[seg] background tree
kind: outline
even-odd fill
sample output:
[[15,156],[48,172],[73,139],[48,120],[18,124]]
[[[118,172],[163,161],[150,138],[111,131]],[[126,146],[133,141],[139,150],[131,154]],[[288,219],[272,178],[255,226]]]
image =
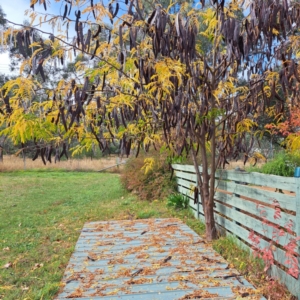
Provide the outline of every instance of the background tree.
[[6,23],[6,15],[3,10],[1,6],[0,7],[0,25],[4,26]]
[[[183,3],[177,13],[173,14],[158,5],[146,19],[139,1],[127,1],[127,14],[119,15],[120,3],[104,5],[100,3],[93,5],[87,1],[82,12],[78,7],[72,20],[69,16],[72,1],[61,2],[66,6],[62,16],[51,16],[49,20],[59,28],[73,25],[77,36],[70,43],[62,33],[41,41],[33,41],[28,33],[28,27],[16,34],[19,50],[30,45],[38,48],[24,64],[35,71],[29,77],[20,77],[5,84],[3,89],[14,94],[9,101],[12,112],[6,114],[1,123],[9,126],[2,132],[9,135],[15,142],[33,139],[37,144],[37,154],[51,156],[51,148],[61,145],[64,153],[68,142],[77,137],[80,144],[73,152],[89,149],[95,141],[103,151],[112,143],[119,139],[122,154],[129,154],[131,149],[136,149],[137,155],[141,147],[147,150],[158,142],[162,143],[175,155],[180,155],[184,152],[192,154],[198,179],[198,187],[205,214],[206,236],[209,241],[217,237],[213,212],[215,185],[215,173],[218,167],[224,167],[228,159],[238,157],[241,153],[247,160],[255,138],[258,118],[271,106],[277,114],[284,111],[285,103],[295,105],[298,101],[298,66],[297,62],[299,39],[297,33],[300,23],[298,2],[249,0],[250,15],[242,19],[241,12],[247,9],[243,1],[234,0],[224,5],[224,1],[212,1],[212,7],[197,9]],[[61,79],[55,89],[48,89],[39,82],[46,79],[45,73],[46,65],[65,56],[71,57],[79,52],[88,56],[94,61],[93,68],[81,61],[76,63],[78,78],[69,80]],[[46,98],[43,102],[32,101],[37,92],[43,90]],[[205,54],[201,48],[200,37],[205,37],[209,43]],[[248,83],[239,87],[238,81],[242,71]],[[102,41],[99,35],[103,29],[107,32],[107,41]],[[198,170],[197,153],[201,155],[202,173]],[[108,29],[104,22],[105,18],[110,19],[113,26]],[[145,170],[154,163],[151,159],[146,161]],[[24,109],[24,101],[31,104]],[[38,4],[33,0],[30,7]],[[30,16],[36,19],[36,12]],[[276,99],[275,104],[271,103],[271,99]],[[274,70],[276,61],[279,67]],[[281,91],[285,97],[280,96]]]
[[[4,27],[6,23],[6,16],[1,6],[0,7],[0,31],[4,32],[3,31]],[[3,155],[4,145],[6,138],[6,136],[2,135],[0,135],[0,163],[3,162]],[[0,87],[2,87],[5,82],[8,81],[8,77],[3,74],[1,74],[0,77]],[[1,46],[1,50],[0,52],[3,52],[4,48],[3,50]],[[0,113],[1,115],[1,111],[0,109]]]
[[278,115],[274,122],[266,125],[265,126],[266,129],[273,134],[281,137],[281,143],[283,146],[289,148],[287,149],[295,154],[299,153],[300,129],[300,111],[299,107],[290,107],[287,113],[283,115],[283,114]]
[[[4,162],[3,161],[4,149],[5,143],[7,139],[7,135],[1,135],[0,133],[0,163]],[[2,87],[9,79],[9,77],[3,74],[0,74],[0,87]],[[0,114],[4,114],[4,113],[0,108]],[[1,130],[5,129],[0,127],[0,130],[3,129]]]
[[[0,34],[2,34],[5,28],[6,22],[6,15],[1,6],[0,4]],[[0,53],[4,52],[5,51],[5,47],[4,49],[3,44],[1,44],[0,49]]]

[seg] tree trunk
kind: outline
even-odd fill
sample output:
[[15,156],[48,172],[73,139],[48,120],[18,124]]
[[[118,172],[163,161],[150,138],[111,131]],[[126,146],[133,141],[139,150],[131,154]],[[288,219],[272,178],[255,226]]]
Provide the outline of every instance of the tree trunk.
[[209,171],[208,154],[206,148],[206,137],[205,135],[206,131],[204,127],[202,129],[201,143],[200,147],[201,151],[202,166],[203,168],[202,172],[203,184],[202,188],[203,190],[202,199],[202,203],[204,203],[204,210],[206,230],[206,237],[207,241],[212,241],[212,240],[217,238],[213,209],[214,205],[214,196],[210,194],[210,179]]
[[4,147],[4,145],[6,138],[6,136],[2,136],[0,139],[0,163],[3,163]]
[[[200,175],[199,167],[197,161],[196,153],[192,144],[191,149],[193,162],[197,178],[197,184],[198,194],[200,194],[202,206],[204,211],[204,202],[202,201],[203,197],[202,182],[201,173]],[[197,197],[197,204],[199,200]],[[198,216],[197,217],[198,219]]]
[[26,169],[26,158],[25,153],[23,148],[22,153],[23,159],[24,169],[25,171]]
[[205,215],[206,236],[206,241],[211,241],[217,238],[217,232],[215,224],[214,214],[213,207],[214,209],[214,204],[211,200],[210,202],[210,197],[204,199],[205,203],[204,211]]
[[213,213],[214,203],[214,195],[211,195],[209,183],[210,179],[210,175],[208,173],[208,169],[205,170],[203,166],[203,171],[202,175],[203,179],[202,192],[202,203],[204,203],[204,208],[203,206],[204,211],[206,230],[206,237],[207,241],[211,241],[217,238],[217,233],[215,225],[214,212]]
[[[217,233],[215,224],[213,208],[214,208],[214,191],[212,196],[210,191],[215,189],[210,189],[210,184],[209,186],[210,181],[209,168],[206,149],[205,142],[205,135],[204,135],[200,144],[202,163],[202,176],[199,171],[199,167],[196,158],[196,154],[192,144],[191,150],[193,159],[194,166],[197,176],[198,185],[198,189],[200,193],[202,206],[204,212],[206,231],[206,237],[207,241],[211,241],[217,238]],[[214,184],[214,179],[211,183]]]
[[3,148],[1,144],[0,147],[0,163],[3,163]]

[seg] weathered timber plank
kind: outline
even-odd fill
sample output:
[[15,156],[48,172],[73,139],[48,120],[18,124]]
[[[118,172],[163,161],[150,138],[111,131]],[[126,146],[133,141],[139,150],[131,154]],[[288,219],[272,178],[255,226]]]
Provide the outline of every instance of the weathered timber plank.
[[[188,172],[195,173],[195,169],[193,165],[186,165],[172,164],[173,169],[176,170]],[[202,172],[202,168],[200,165],[199,168],[200,172]]]
[[[272,227],[262,223],[261,221],[254,218],[236,210],[232,208],[230,208],[224,205],[217,202],[215,203],[216,205],[215,210],[220,213],[237,222],[241,223],[245,226],[252,229],[266,237],[270,239],[274,239],[273,229]],[[276,237],[277,240],[280,245],[285,246],[291,238],[295,238],[293,236],[286,232],[285,236],[280,236]]]
[[[220,215],[215,213],[215,218],[216,222],[227,230],[228,230],[240,238],[253,246],[254,246],[252,242],[249,238],[250,231],[245,228],[242,227],[230,220],[225,218],[224,217]],[[283,265],[289,268],[291,266],[290,265],[286,263],[286,259],[285,252],[279,248],[273,245],[274,252],[273,250],[274,259]],[[270,247],[270,243],[260,238],[260,242],[257,246],[261,249],[268,248]],[[247,249],[253,252],[253,249],[252,249],[247,245],[243,243],[243,245]],[[241,243],[243,242],[239,240]]]
[[[252,244],[249,238],[250,231],[227,219],[215,212],[215,214],[216,222],[223,227],[228,230],[232,232],[239,237],[245,241],[246,241],[251,244]],[[285,252],[279,248],[275,246],[272,247],[276,250],[273,251],[274,255],[274,259],[283,265],[287,267],[290,267],[290,265],[285,263],[286,259],[285,254]],[[258,245],[260,249],[266,248],[270,246],[270,243],[262,239],[261,238],[259,245]],[[190,206],[193,210],[193,213],[198,220],[197,213],[197,205],[195,204],[194,203],[192,199],[190,201]],[[199,206],[199,217],[203,222],[205,221],[204,216],[203,208],[201,204]],[[181,192],[181,190],[187,191],[188,190],[182,187],[178,187],[180,192]],[[246,246],[247,246],[250,251],[252,249],[245,244],[242,244]],[[181,194],[185,195],[185,193]]]
[[178,184],[183,186],[191,190],[193,188],[196,186],[196,183],[191,182],[184,179],[177,178],[176,180]]
[[[193,192],[191,196],[190,194],[191,190],[187,188],[182,186],[178,186],[178,191],[185,196],[186,196],[190,199],[189,202],[189,207],[192,208],[193,212],[194,215],[196,219],[200,219],[203,223],[205,221],[204,216],[203,208],[201,203],[199,203],[198,210],[199,208],[199,213],[197,213],[197,204],[194,204],[193,194]],[[200,196],[199,199],[201,202]]]
[[200,212],[198,216],[200,216],[196,219],[200,219],[205,225],[205,218],[203,214],[201,213]]
[[200,210],[200,205],[199,207],[199,213],[197,213],[197,210],[193,209],[192,210],[193,213],[196,219],[200,220],[201,222],[205,223],[205,219],[204,214],[200,211],[204,211],[202,210]]
[[217,191],[214,198],[222,202],[240,209],[257,216],[262,218],[261,219],[262,224],[264,219],[279,225],[283,227],[291,220],[293,224],[292,230],[295,231],[295,225],[296,219],[294,215],[288,214],[284,212],[281,212],[281,217],[278,219],[274,219],[275,209],[262,205],[259,206],[255,203],[248,200],[237,197],[233,194],[234,195],[225,194],[219,191]]
[[[192,208],[197,210],[197,206],[198,205],[194,204],[193,192],[192,195],[190,194],[191,190],[188,188],[182,186],[178,186],[178,191],[183,195],[189,197],[192,202],[193,203],[189,205],[192,207]],[[201,204],[201,199],[199,196],[199,209],[201,213],[203,213],[202,202]]]
[[[255,185],[261,185],[269,187],[278,188],[285,190],[291,191],[295,191],[296,189],[295,185],[295,181],[293,177],[286,177],[273,175],[265,174],[254,172],[249,173],[247,172],[240,172],[232,170],[216,170],[216,178],[224,180],[230,180],[244,182]],[[174,170],[182,171],[186,172],[195,173],[194,166],[190,165],[185,165],[173,164],[172,166]],[[202,172],[202,166],[199,166],[199,171]]]
[[224,181],[223,180],[216,183],[217,188],[221,190],[225,190],[228,192],[234,193],[236,194],[263,202],[267,204],[274,204],[274,199],[278,201],[281,207],[281,208],[293,211],[297,210],[296,209],[296,197],[285,194],[264,190],[257,188],[254,186],[250,186],[234,183],[236,182]]
[[[300,237],[300,178],[293,178],[295,179],[296,191],[296,221],[297,219],[296,228],[296,236],[299,237]],[[300,253],[300,241],[298,241],[298,250],[297,248],[299,255]],[[299,287],[300,285],[300,277],[299,275],[298,281]],[[297,298],[300,299],[300,296]],[[300,295],[300,292],[299,293]]]
[[249,173],[247,172],[227,171],[225,170],[218,170],[216,173],[216,178],[219,178],[223,180],[230,180],[249,183],[249,184],[265,186],[275,188],[279,188],[285,190],[291,191],[295,191],[295,179],[291,177],[287,177],[272,175],[265,174],[254,172]]
[[180,171],[175,171],[175,175],[177,178],[181,178],[189,180],[195,182],[197,182],[197,178],[196,174],[193,174]]
[[180,193],[185,196],[189,198],[189,206],[193,209],[197,211],[197,204],[194,204],[194,200],[189,194],[189,190],[184,187],[180,186],[178,186],[178,189],[179,193]]
[[298,279],[298,280],[288,274],[276,266],[272,264],[271,269],[271,275],[275,277],[275,278],[279,278],[279,281],[284,284],[285,284],[289,291],[295,296],[299,299],[300,299],[300,279]]
[[182,185],[178,186],[178,191],[185,196],[186,196],[192,199],[193,201],[194,199],[194,193],[195,192],[191,191],[191,189],[184,186],[180,186]]

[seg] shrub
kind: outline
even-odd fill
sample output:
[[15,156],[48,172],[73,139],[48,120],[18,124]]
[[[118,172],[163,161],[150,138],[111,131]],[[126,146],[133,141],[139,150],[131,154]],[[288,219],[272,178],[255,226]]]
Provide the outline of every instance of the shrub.
[[189,203],[189,199],[188,197],[178,193],[173,193],[168,196],[167,202],[167,206],[172,206],[176,209],[184,209],[188,208]]
[[[153,150],[152,150],[147,153],[140,153],[137,158],[133,157],[128,160],[121,174],[121,181],[124,186],[127,190],[132,192],[136,194],[140,199],[145,200],[150,200],[161,199],[166,198],[169,194],[173,193],[176,187],[176,183],[174,178],[170,181],[171,175],[171,168],[167,161],[167,153],[163,152],[163,153]],[[148,158],[153,158],[154,163],[151,169],[145,174],[144,162]]]
[[279,153],[275,155],[274,159],[271,160],[266,163],[260,167],[252,167],[248,169],[249,171],[253,172],[257,172],[267,174],[271,174],[281,176],[289,177],[293,176],[295,168],[300,165],[300,155],[297,153],[279,152]]

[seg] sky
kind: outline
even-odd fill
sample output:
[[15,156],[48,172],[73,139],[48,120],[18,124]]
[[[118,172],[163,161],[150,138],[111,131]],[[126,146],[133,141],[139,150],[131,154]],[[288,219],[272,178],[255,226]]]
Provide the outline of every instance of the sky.
[[[7,18],[14,22],[19,22],[23,20],[24,18],[24,13],[25,9],[27,9],[29,5],[27,0],[14,0],[10,1],[4,1],[0,4]],[[9,62],[8,53],[3,53],[5,54],[0,54],[0,73],[4,73],[9,74]]]
[[[26,10],[30,9],[30,0],[7,0],[0,3],[0,4],[5,14],[7,19],[18,24],[22,24],[25,19],[29,20],[29,17],[24,15]],[[8,52],[0,54],[0,73],[4,73],[8,75],[13,75],[9,70],[9,66],[10,62]],[[61,8],[61,3],[56,3],[55,1],[51,0],[51,6],[47,5],[47,11],[46,13],[55,14],[59,13]],[[35,11],[45,13],[45,11],[43,5],[35,4]],[[48,32],[52,32],[52,28],[48,25],[44,25],[46,26],[42,26],[42,30],[44,30]],[[71,10],[74,11],[75,7]],[[18,73],[12,73],[15,75]]]
[[[4,1],[0,1],[0,5],[6,15],[6,19],[19,24],[22,24],[25,19],[29,20],[29,16],[25,16],[25,11],[30,10],[30,0],[8,0]],[[59,2],[52,0],[47,0],[47,11],[44,10],[44,6],[37,3],[34,8],[36,12],[40,12],[43,14],[63,15],[65,3],[67,3],[62,0]],[[13,73],[9,71],[9,66],[10,62],[8,52],[0,54],[0,73],[4,73],[8,75],[18,75],[18,72]],[[79,9],[82,10],[85,8],[81,5],[81,7],[77,7],[73,5],[70,17],[75,20],[74,12]],[[48,32],[52,32],[52,27],[46,23],[41,27],[37,26],[44,31]],[[75,30],[70,25],[69,33],[69,37],[75,36]],[[36,19],[34,24],[39,24],[39,15]],[[104,0],[103,3],[107,4],[108,0]],[[88,5],[91,2],[87,1]],[[85,19],[83,16],[81,20]],[[84,15],[88,16],[89,14]],[[108,18],[106,21],[108,22]]]
[[[11,21],[20,24],[25,20],[29,20],[29,16],[25,16],[25,11],[30,9],[30,0],[7,0],[1,1],[0,5],[6,15],[6,18]],[[61,0],[58,4],[55,0],[47,0],[48,5],[47,6],[47,12],[45,12],[43,5],[35,4],[35,11],[43,14],[47,13],[57,15],[61,15],[63,14],[65,2]],[[11,73],[9,67],[10,62],[9,58],[8,51],[6,53],[0,54],[0,73],[4,73],[8,75],[17,75],[19,72]],[[41,29],[48,32],[52,32],[52,28],[47,24],[43,24]],[[72,11],[70,16],[74,19],[74,11],[80,8],[73,5]],[[120,10],[122,14],[126,10],[127,12],[126,6],[121,4]],[[69,37],[75,35],[74,29],[70,27]],[[103,0],[104,3],[107,4],[108,0]],[[38,16],[35,23],[37,24],[39,18]],[[80,7],[81,11],[84,7]]]

